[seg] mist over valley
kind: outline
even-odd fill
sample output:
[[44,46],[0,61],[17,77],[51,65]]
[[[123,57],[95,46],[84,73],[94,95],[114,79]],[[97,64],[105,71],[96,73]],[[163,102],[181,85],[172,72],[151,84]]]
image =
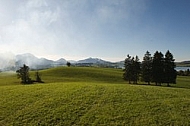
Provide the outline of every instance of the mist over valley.
[[67,60],[63,58],[61,58],[57,60],[52,60],[45,58],[39,58],[30,53],[27,53],[15,55],[11,53],[5,53],[1,55],[0,56],[0,70],[3,71],[15,71],[20,68],[23,64],[25,64],[31,68],[29,69],[33,69],[35,70],[51,68],[51,67],[64,66],[69,62],[73,65],[80,66],[89,66],[98,65],[104,67],[122,67],[124,62],[115,62],[107,61],[97,58],[91,58],[82,59],[77,61],[73,60]]

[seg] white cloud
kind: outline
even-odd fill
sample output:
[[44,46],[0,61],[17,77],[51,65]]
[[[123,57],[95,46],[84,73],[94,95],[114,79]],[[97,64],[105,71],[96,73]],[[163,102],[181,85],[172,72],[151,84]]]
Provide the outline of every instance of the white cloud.
[[[12,2],[11,6],[14,6],[14,13],[7,12],[8,16],[5,20],[9,20],[9,23],[5,23],[0,21],[0,46],[4,48],[0,50],[0,52],[9,51],[16,53],[24,53],[29,52],[40,56],[51,55],[58,55],[62,56],[67,55],[78,57],[80,55],[86,55],[96,53],[97,50],[93,50],[95,46],[102,46],[102,42],[103,44],[107,38],[104,38],[105,34],[109,34],[107,28],[112,27],[117,28],[120,23],[126,21],[126,23],[136,19],[143,10],[144,6],[141,1],[135,2],[132,0],[103,0],[99,1],[89,0],[58,0],[54,1],[48,0],[32,0],[22,1],[17,0],[20,2]],[[9,5],[10,1],[5,5]],[[15,18],[9,18],[13,16]],[[1,25],[2,23],[3,27]]]
[[[1,37],[0,44],[5,46],[5,50],[9,50],[18,53],[24,52],[22,53],[29,52],[34,53],[39,55],[41,53],[46,53],[47,51],[47,47],[50,52],[54,50],[51,49],[54,48],[54,44],[59,41],[55,34],[50,30],[47,28],[51,25],[56,22],[59,16],[59,10],[57,7],[55,10],[51,10],[47,5],[44,0],[40,1],[37,0],[33,1],[29,1],[27,2],[18,9],[18,19],[15,19],[11,24],[4,26],[0,32]],[[43,6],[46,8],[41,8]]]
[[48,5],[46,1],[47,0],[31,0],[27,2],[26,7],[29,8],[34,8],[47,7]]

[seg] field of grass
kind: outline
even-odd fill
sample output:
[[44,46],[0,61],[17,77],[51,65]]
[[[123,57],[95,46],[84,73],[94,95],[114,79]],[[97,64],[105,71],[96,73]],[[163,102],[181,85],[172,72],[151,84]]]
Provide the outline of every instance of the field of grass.
[[[61,67],[40,71],[44,84],[20,85],[19,81],[14,73],[0,73],[0,126],[19,125],[53,125],[110,125],[162,125],[190,125],[190,77],[178,77],[176,85],[172,85],[172,87],[148,85],[144,85],[142,82],[138,85],[130,85],[122,79],[122,70],[103,68],[98,68]],[[33,78],[34,73],[31,73],[31,77]]]

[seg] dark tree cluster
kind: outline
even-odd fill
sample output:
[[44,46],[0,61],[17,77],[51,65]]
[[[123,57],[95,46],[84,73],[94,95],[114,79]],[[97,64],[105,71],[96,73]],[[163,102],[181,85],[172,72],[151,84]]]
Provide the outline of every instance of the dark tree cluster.
[[72,65],[70,64],[72,63],[68,62],[65,64],[69,67]]
[[134,57],[132,57],[128,55],[127,54],[127,58],[125,60],[124,67],[125,67],[124,71],[125,71],[123,75],[125,80],[128,81],[130,82],[128,83],[134,82],[132,83],[137,84],[138,79],[139,81],[140,68],[140,64],[138,56]]
[[182,76],[190,76],[190,70],[188,69],[186,70],[182,71],[184,70],[177,71],[177,75]]
[[141,80],[149,84],[152,82],[153,82],[157,85],[161,85],[163,83],[167,83],[168,87],[170,83],[171,83],[175,84],[176,82],[177,73],[175,69],[176,66],[175,65],[173,55],[168,50],[166,53],[164,58],[164,55],[162,53],[157,51],[155,52],[153,58],[150,53],[150,52],[147,51],[143,58],[142,64],[141,62],[140,64],[138,57],[135,58],[128,55],[126,59],[125,58],[125,63],[124,67],[125,67],[123,76],[125,80],[129,81],[130,84],[132,80],[134,84],[135,82],[136,84],[140,76],[141,78]]
[[29,76],[30,76],[29,73],[29,67],[24,64],[22,68],[21,66],[20,69],[16,71],[18,79],[21,79],[21,83],[24,84],[31,84],[35,82],[43,83],[43,81],[41,79],[40,75],[38,71],[35,73],[36,80],[32,80]]
[[29,76],[29,67],[24,64],[22,68],[21,66],[20,69],[16,71],[18,79],[21,79],[21,83],[26,84],[31,84],[32,82],[31,78]]

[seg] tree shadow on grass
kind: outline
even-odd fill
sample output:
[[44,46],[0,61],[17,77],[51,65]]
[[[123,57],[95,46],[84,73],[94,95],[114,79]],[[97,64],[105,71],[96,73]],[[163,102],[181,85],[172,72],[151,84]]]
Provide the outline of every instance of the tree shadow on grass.
[[131,83],[131,84],[128,85],[136,85],[140,86],[138,85],[145,86],[150,86],[159,87],[172,88],[179,88],[186,89],[190,89],[190,83],[189,86],[178,85],[176,84],[170,84],[168,87],[167,84],[165,84],[157,85],[153,83],[149,84],[143,83],[139,83],[135,84]]

